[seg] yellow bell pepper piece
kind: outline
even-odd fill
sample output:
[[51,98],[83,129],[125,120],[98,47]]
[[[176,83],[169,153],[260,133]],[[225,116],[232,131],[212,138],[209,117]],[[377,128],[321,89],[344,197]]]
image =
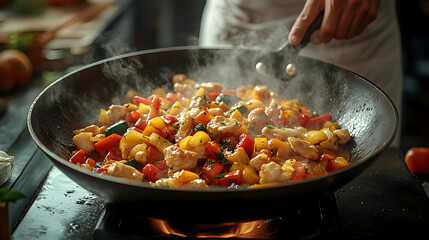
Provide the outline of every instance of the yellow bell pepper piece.
[[194,134],[190,140],[187,145],[187,148],[191,149],[197,147],[197,146],[206,145],[211,139],[209,135],[206,132],[202,131],[198,131],[198,132]]
[[268,139],[265,137],[256,137],[255,140],[255,148],[254,146],[255,152],[259,152],[264,149],[270,151],[270,148],[268,144]]
[[108,115],[106,110],[101,108],[100,111],[99,117],[98,119],[98,123],[102,125],[109,124],[110,124],[110,117]]
[[253,185],[248,188],[249,189],[256,189],[260,188],[267,187],[275,186],[279,184],[278,182],[272,182],[272,183],[256,184]]
[[151,119],[148,124],[153,127],[159,130],[161,130],[167,127],[167,125],[164,120],[164,119],[160,117],[156,117],[152,119]]
[[206,93],[206,92],[204,88],[199,88],[194,94],[194,96],[199,97],[199,96],[202,97],[207,94]]
[[150,135],[150,137],[149,138],[152,145],[154,146],[162,153],[164,149],[174,144],[172,144],[172,143],[158,134],[154,132]]
[[187,137],[180,141],[179,143],[179,147],[183,149],[187,149],[187,146],[192,137],[193,136],[187,136]]
[[147,135],[145,136],[149,136],[153,133],[161,134],[160,133],[160,131],[159,130],[155,128],[150,125],[145,125],[147,126],[143,129],[142,134]]
[[182,170],[179,172],[177,172],[173,174],[173,180],[180,183],[187,183],[193,180],[198,179],[199,179],[199,175],[193,172],[186,170]]
[[262,101],[255,99],[251,99],[245,103],[245,106],[248,108],[249,112],[257,108],[265,107],[264,103]]
[[224,157],[227,159],[229,163],[233,163],[235,162],[243,165],[247,165],[250,161],[250,160],[244,148],[240,147],[233,152],[233,153],[226,156]]
[[178,115],[182,110],[182,106],[180,102],[178,101],[177,101],[171,106],[170,110],[170,114],[173,115]]
[[244,170],[244,166],[246,165],[237,162],[233,162],[230,168],[230,171],[234,171],[239,170],[243,171]]
[[147,114],[149,112],[150,108],[150,106],[142,103],[139,103],[139,106],[137,112],[138,110],[138,113],[142,115],[143,114]]
[[150,140],[147,136],[142,134],[137,131],[132,129],[128,129],[127,131],[121,139],[119,145],[120,150],[126,149],[130,150],[135,146],[139,144],[145,143],[146,144],[152,145]]
[[308,131],[308,132],[304,134],[305,138],[305,140],[309,142],[314,145],[315,144],[319,143],[328,139],[328,136],[322,131],[315,130],[313,131]]
[[254,184],[259,183],[259,176],[256,172],[254,168],[250,166],[244,166],[242,178],[242,182],[245,184],[249,184],[250,185]]
[[323,128],[328,128],[332,130],[334,130],[339,129],[339,125],[337,123],[329,121],[328,121],[323,124]]
[[247,119],[241,114],[242,113],[238,110],[235,110],[230,116],[230,118],[234,119],[240,122],[242,122]]

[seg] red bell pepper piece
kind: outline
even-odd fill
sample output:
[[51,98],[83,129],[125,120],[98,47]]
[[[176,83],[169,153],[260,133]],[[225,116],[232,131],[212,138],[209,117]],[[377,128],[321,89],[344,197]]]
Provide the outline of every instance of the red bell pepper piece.
[[223,91],[222,92],[222,93],[228,95],[228,94],[231,95],[236,95],[236,91],[234,90],[225,90]]
[[303,164],[298,162],[294,164],[293,167],[295,170],[295,171],[292,175],[291,179],[289,180],[294,181],[299,181],[303,180],[306,174],[308,168],[307,164]]
[[140,133],[142,133],[143,130],[135,126],[130,129],[132,129]]
[[168,125],[171,125],[175,123],[176,121],[177,123],[177,118],[175,116],[168,114],[163,117],[164,118],[164,122]]
[[225,186],[229,186],[233,183],[237,184],[241,184],[242,182],[242,171],[240,170],[234,170],[236,171],[229,172],[219,179],[219,184]]
[[141,103],[146,104],[146,105],[150,105],[151,101],[150,99],[145,98],[138,96],[134,96],[132,99],[132,103],[138,106],[140,102]]
[[217,97],[218,96],[222,93],[220,92],[213,92],[211,93],[207,93],[207,95],[210,101],[214,101]]
[[143,167],[142,172],[143,173],[145,178],[150,181],[154,182],[158,180],[164,176],[164,172],[163,172],[157,167],[152,164],[149,163],[144,166],[146,167]]
[[75,153],[69,160],[71,162],[75,164],[78,163],[82,164],[85,163],[85,153],[83,149],[81,149]]
[[309,123],[310,117],[309,119],[308,115],[304,114],[299,114],[297,117],[298,122],[301,126],[306,127]]
[[214,141],[211,141],[206,144],[206,153],[208,157],[209,158],[213,159],[217,159],[219,157],[215,154],[221,152],[221,144]]
[[125,121],[130,122],[135,122],[142,117],[141,116],[137,111],[132,111],[128,113],[127,114],[125,118]]
[[121,153],[119,149],[119,148],[114,147],[107,149],[107,153],[104,158],[105,161],[108,162],[108,160],[121,160],[122,158]]
[[328,121],[332,121],[332,118],[330,114],[328,113],[326,113],[317,117],[311,118],[308,123],[308,127],[316,129],[318,129],[322,128],[323,124]]
[[211,162],[215,160],[209,159],[208,159],[202,168],[203,175],[207,177],[207,179],[211,182],[215,184],[217,184],[219,183],[219,179],[214,176],[215,175],[220,174],[223,170],[224,169],[224,165],[218,162]]
[[137,120],[135,124],[135,128],[136,127],[140,129],[144,129],[146,127],[147,123],[146,121],[141,118]]
[[104,165],[98,169],[97,172],[99,173],[103,173],[107,171],[110,165]]
[[96,149],[100,154],[100,155],[104,157],[109,149],[115,146],[118,146],[120,141],[122,137],[119,135],[115,133],[114,133],[94,144]]
[[147,152],[147,159],[149,163],[154,163],[152,162],[157,161],[161,159],[164,159],[164,155],[156,148],[152,146],[149,146]]
[[155,166],[161,170],[169,169],[168,168],[168,167],[166,163],[166,160],[162,159],[163,160],[157,160],[152,163]]
[[255,143],[253,139],[248,136],[249,135],[242,133],[239,138],[240,140],[238,144],[236,145],[235,149],[237,149],[240,147],[244,148],[246,152],[249,156],[251,156],[254,150],[254,143]]

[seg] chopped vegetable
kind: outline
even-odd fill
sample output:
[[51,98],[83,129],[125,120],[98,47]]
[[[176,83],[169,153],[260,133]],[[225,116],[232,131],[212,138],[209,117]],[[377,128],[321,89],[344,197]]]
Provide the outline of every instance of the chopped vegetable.
[[137,161],[134,159],[132,159],[126,162],[123,163],[126,165],[128,165],[133,167],[137,169],[138,169],[139,165]]
[[111,135],[115,133],[119,135],[122,135],[127,131],[128,127],[128,123],[124,120],[120,120],[106,129],[105,132],[106,137]]
[[69,160],[70,162],[75,164],[78,163],[82,164],[85,163],[85,151],[82,149],[81,149],[75,153]]
[[95,147],[98,152],[99,152],[101,156],[105,156],[106,155],[108,150],[113,147],[118,146],[120,142],[122,137],[119,135],[115,133],[112,134],[100,141],[96,143],[95,142]]
[[139,181],[150,181],[152,186],[160,186],[179,189],[184,188],[208,189],[212,184],[232,188],[242,187],[250,189],[276,185],[282,182],[291,182],[325,175],[331,172],[350,166],[351,156],[343,146],[351,139],[352,134],[335,123],[329,113],[314,117],[312,111],[296,99],[281,99],[279,94],[262,85],[250,86],[241,86],[235,90],[225,90],[221,83],[198,82],[191,79],[183,74],[173,76],[174,93],[161,88],[154,89],[149,97],[134,95],[141,94],[131,89],[124,98],[125,104],[109,106],[108,111],[101,109],[97,124],[74,130],[73,144],[77,149],[69,161],[91,171]]

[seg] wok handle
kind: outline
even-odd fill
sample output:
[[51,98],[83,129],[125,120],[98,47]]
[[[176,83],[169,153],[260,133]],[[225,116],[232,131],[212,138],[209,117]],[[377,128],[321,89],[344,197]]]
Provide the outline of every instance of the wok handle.
[[321,11],[319,14],[310,26],[304,36],[300,43],[296,46],[301,49],[305,47],[310,42],[310,38],[313,33],[317,30],[320,29],[323,19],[324,15],[324,11]]
[[293,60],[298,54],[301,49],[308,45],[311,36],[316,30],[320,29],[323,19],[324,15],[324,11],[321,11],[310,26],[309,27],[303,37],[300,43],[296,46],[295,46],[291,44],[287,41],[278,49],[278,53],[283,54],[281,55],[291,56]]

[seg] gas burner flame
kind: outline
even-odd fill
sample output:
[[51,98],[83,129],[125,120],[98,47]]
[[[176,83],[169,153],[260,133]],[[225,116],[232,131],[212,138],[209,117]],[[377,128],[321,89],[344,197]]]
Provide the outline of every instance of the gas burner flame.
[[214,223],[184,223],[177,221],[170,221],[153,218],[150,218],[150,223],[153,230],[161,234],[172,236],[202,238],[235,238],[252,239],[250,238],[267,239],[271,237],[271,233],[267,225],[270,220],[262,220],[242,221],[236,222]]

